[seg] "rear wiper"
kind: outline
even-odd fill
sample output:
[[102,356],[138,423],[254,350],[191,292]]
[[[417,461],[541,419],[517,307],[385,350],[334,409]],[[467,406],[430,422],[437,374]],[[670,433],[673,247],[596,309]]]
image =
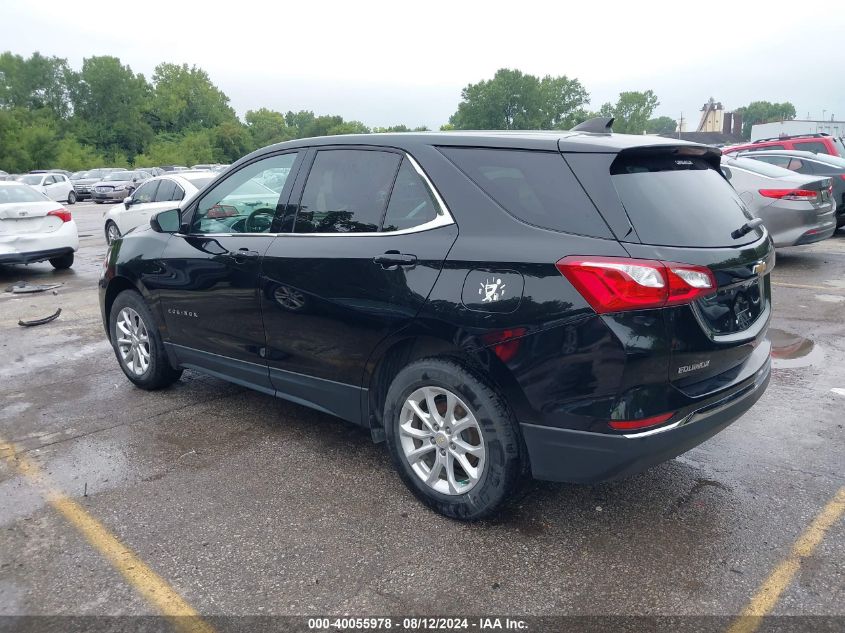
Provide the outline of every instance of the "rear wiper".
[[738,239],[744,236],[748,233],[762,225],[763,220],[759,218],[754,219],[750,220],[744,224],[739,228],[735,230],[730,234],[733,239]]

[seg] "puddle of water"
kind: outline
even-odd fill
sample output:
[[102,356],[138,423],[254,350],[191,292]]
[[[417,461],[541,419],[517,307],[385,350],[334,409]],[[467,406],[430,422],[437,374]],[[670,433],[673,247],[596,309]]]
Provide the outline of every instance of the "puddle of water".
[[809,339],[794,333],[771,327],[768,331],[768,337],[772,344],[772,366],[776,369],[798,368],[806,367],[817,363],[824,359],[824,350]]

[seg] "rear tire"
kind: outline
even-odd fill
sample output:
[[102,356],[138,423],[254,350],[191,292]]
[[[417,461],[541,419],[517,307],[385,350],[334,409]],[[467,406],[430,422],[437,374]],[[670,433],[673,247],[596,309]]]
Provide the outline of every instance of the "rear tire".
[[182,370],[174,368],[167,357],[160,334],[150,311],[140,294],[131,290],[125,290],[116,297],[110,311],[109,320],[109,330],[112,346],[121,368],[131,382],[142,389],[153,390],[164,388],[177,381],[182,376]]
[[57,270],[61,270],[70,268],[73,264],[74,260],[74,253],[72,252],[61,256],[49,259],[50,264]]
[[[391,384],[386,398],[383,422],[389,451],[400,477],[417,498],[434,510],[448,517],[471,521],[490,516],[516,488],[520,475],[520,439],[517,425],[504,401],[484,379],[453,360],[432,358],[414,362],[399,372]],[[432,416],[429,412],[432,402],[436,413]]]
[[71,191],[68,195],[67,204],[71,205],[75,204],[77,200],[77,196],[75,192]]
[[93,201],[97,204],[103,204],[104,201],[100,200],[95,200]]

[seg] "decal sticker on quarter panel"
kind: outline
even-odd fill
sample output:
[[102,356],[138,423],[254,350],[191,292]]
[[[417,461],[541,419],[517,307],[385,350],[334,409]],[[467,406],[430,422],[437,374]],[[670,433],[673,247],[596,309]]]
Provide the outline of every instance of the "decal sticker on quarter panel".
[[464,306],[473,311],[505,313],[514,312],[520,304],[524,288],[524,279],[521,273],[511,270],[481,269],[475,269],[469,272],[465,280],[462,292],[462,302]]

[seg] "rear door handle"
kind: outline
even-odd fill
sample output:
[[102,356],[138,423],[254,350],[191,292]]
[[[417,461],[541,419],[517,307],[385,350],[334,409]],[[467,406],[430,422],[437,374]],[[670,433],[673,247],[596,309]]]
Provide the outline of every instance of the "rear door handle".
[[387,270],[394,270],[400,267],[408,267],[415,266],[417,262],[417,256],[410,254],[403,254],[396,251],[388,251],[382,255],[375,257],[373,261]]

